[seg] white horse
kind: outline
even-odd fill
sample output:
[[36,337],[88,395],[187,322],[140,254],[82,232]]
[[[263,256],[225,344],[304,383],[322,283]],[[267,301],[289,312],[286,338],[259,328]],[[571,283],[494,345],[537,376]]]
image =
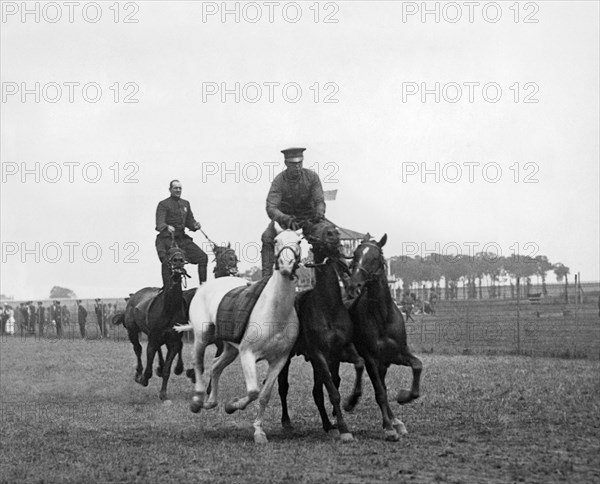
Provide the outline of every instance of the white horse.
[[[284,230],[276,223],[277,235],[275,239],[276,264],[274,272],[261,293],[250,315],[248,325],[239,344],[224,341],[223,353],[213,361],[211,369],[205,375],[204,356],[206,347],[214,341],[217,310],[226,293],[233,289],[247,284],[246,279],[231,277],[216,279],[200,286],[190,304],[188,325],[174,327],[178,331],[194,331],[193,359],[196,379],[194,395],[190,407],[193,413],[199,412],[201,408],[210,409],[217,405],[219,379],[223,369],[233,362],[239,353],[247,390],[246,396],[232,399],[224,405],[227,413],[245,409],[247,405],[258,398],[259,406],[254,424],[254,439],[256,443],[267,443],[267,437],[262,428],[263,416],[275,382],[286,362],[298,335],[299,321],[294,308],[296,271],[301,258],[300,231]],[[256,364],[260,360],[266,360],[269,366],[267,376],[261,389],[258,382]],[[205,403],[206,388],[212,379],[212,391]]]

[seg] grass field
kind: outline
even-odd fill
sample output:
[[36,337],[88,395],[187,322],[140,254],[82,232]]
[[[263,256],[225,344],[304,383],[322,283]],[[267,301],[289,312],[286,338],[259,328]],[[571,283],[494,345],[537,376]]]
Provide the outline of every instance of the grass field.
[[[154,377],[146,389],[133,382],[134,355],[129,342],[109,340],[82,341],[24,340],[8,337],[0,343],[1,420],[0,433],[0,479],[4,482],[228,482],[454,482],[600,482],[600,362],[507,356],[455,356],[421,355],[424,363],[422,398],[405,407],[392,404],[410,433],[396,443],[385,442],[370,382],[365,378],[365,394],[359,406],[346,419],[357,441],[346,445],[329,439],[323,431],[311,396],[312,370],[300,357],[294,360],[290,374],[290,411],[296,428],[288,433],[280,427],[279,397],[274,391],[264,427],[271,443],[257,448],[251,436],[255,403],[244,412],[227,416],[221,407],[195,415],[187,409],[193,386],[181,375],[170,379],[171,406],[158,401],[159,379]],[[245,392],[238,360],[223,375],[220,401]],[[409,385],[409,370],[394,367],[387,378],[390,393]],[[348,395],[353,379],[353,367],[343,364],[342,394]],[[189,345],[183,350],[189,363]]]

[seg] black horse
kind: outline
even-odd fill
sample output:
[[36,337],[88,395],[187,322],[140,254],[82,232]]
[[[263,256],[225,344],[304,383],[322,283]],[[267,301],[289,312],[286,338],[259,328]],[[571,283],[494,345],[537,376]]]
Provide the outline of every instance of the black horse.
[[237,276],[238,272],[238,260],[234,250],[232,249],[230,243],[226,247],[214,245],[213,248],[213,252],[215,256],[215,260],[216,264],[214,270],[214,274],[215,278],[231,276]]
[[[187,322],[189,304],[195,293],[197,288],[181,291],[182,277],[189,277],[184,268],[186,262],[184,251],[174,246],[169,251],[164,262],[168,267],[171,276],[168,287],[160,289],[153,287],[143,288],[130,296],[124,313],[115,314],[112,321],[115,325],[122,324],[126,329],[137,359],[135,381],[146,387],[152,375],[152,366],[156,352],[158,353],[159,363],[156,369],[157,376],[164,379],[159,395],[161,400],[167,400],[166,390],[172,362],[176,354],[178,358],[174,372],[177,376],[183,372],[182,347],[183,349],[182,334],[172,330],[175,324]],[[213,249],[216,259],[215,275],[220,277],[238,274],[237,259],[234,251],[229,247],[220,247],[215,245]],[[142,348],[139,341],[140,331],[148,335],[147,362],[145,372],[141,360]],[[162,344],[167,346],[167,356],[164,360],[161,349]],[[193,371],[188,369],[187,376],[191,378]]]
[[[344,420],[340,405],[339,387],[340,383],[339,370],[340,362],[349,362],[354,364],[357,372],[357,377],[353,396],[354,400],[346,403],[345,407],[353,407],[362,392],[362,375],[364,364],[353,343],[353,324],[347,309],[344,305],[339,280],[349,270],[340,251],[339,233],[331,222],[325,221],[314,225],[307,230],[307,240],[312,246],[315,263],[307,266],[315,268],[316,276],[315,288],[300,293],[296,298],[295,307],[300,321],[300,332],[294,349],[286,365],[278,376],[279,390],[282,406],[282,423],[284,427],[291,427],[287,406],[288,376],[291,357],[296,354],[301,354],[312,363],[314,381],[313,396],[321,417],[323,428],[326,432],[345,441],[352,441],[353,438]],[[323,385],[327,389],[337,422],[337,427],[332,424],[328,417],[324,402]]]
[[[162,376],[163,380],[159,395],[161,400],[167,400],[167,385],[173,360],[176,355],[181,353],[183,344],[181,335],[172,329],[175,324],[187,321],[182,288],[182,277],[189,277],[184,267],[186,262],[183,250],[177,247],[172,247],[168,252],[163,264],[167,265],[170,275],[167,286],[160,289],[153,287],[146,287],[133,294],[129,299],[124,313],[116,315],[113,319],[113,324],[123,324],[127,331],[137,359],[135,382],[147,387],[149,380],[152,376],[152,366],[156,352],[159,351],[159,366],[157,370],[157,375]],[[145,371],[141,359],[142,348],[138,338],[141,331],[148,335],[148,342],[146,351],[147,361]],[[184,366],[180,355],[175,370],[176,375],[182,373]],[[160,349],[162,345],[167,345],[167,354],[164,363]]]
[[388,401],[385,379],[387,370],[392,363],[411,367],[413,376],[411,391],[400,390],[396,398],[398,403],[405,404],[419,397],[420,376],[422,369],[422,362],[412,354],[408,346],[404,318],[392,298],[387,279],[386,264],[382,249],[388,239],[386,234],[378,243],[367,234],[355,251],[351,266],[351,275],[348,287],[349,294],[354,300],[350,306],[350,314],[354,323],[354,342],[359,353],[364,359],[366,368],[374,388],[376,400],[381,410],[386,440],[399,440],[399,434],[407,433],[404,424],[398,419],[394,417]]

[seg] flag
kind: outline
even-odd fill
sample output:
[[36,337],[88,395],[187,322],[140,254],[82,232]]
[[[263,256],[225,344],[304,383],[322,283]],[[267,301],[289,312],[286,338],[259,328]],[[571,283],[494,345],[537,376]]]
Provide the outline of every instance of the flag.
[[337,189],[333,189],[335,190],[325,190],[324,193],[324,199],[327,201],[333,201],[336,199],[337,193]]

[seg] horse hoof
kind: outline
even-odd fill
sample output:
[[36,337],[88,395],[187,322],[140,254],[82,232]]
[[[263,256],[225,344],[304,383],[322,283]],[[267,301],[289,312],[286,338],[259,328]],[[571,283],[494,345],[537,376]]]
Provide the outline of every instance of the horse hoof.
[[397,419],[392,423],[392,424],[394,428],[399,435],[407,435],[408,433],[404,423]]
[[353,399],[348,398],[344,403],[343,406],[344,411],[348,412],[352,412],[354,409],[356,405],[357,401],[353,401],[355,400]]
[[203,406],[201,402],[197,401],[192,401],[190,405],[190,409],[192,413],[197,413],[201,410]]
[[347,443],[355,441],[351,433],[343,433],[340,435],[340,439],[342,443]]
[[395,442],[400,440],[400,438],[396,430],[386,430],[385,433],[385,440]]
[[255,443],[261,445],[269,443],[265,433],[263,432],[255,432],[254,435],[254,441]]
[[217,407],[218,403],[216,402],[205,402],[203,406],[204,409],[212,409],[216,407]]
[[149,382],[149,379],[148,379],[144,377],[145,378],[142,378],[139,382],[142,386],[147,387]]
[[418,398],[418,395],[415,395],[410,392],[406,390],[400,390],[397,395],[396,400],[398,404],[402,405],[408,403],[417,398]]
[[336,440],[340,438],[340,434],[339,430],[334,428],[335,429],[330,429],[327,433],[329,437]]
[[237,409],[235,406],[235,401],[229,401],[231,402],[227,402],[224,407],[225,411],[227,414],[231,414],[237,411]]
[[174,370],[174,374],[177,375],[181,375],[183,372],[183,368],[176,367]]
[[162,378],[162,372],[163,372],[162,368],[157,367],[155,370],[155,373],[157,377]]

